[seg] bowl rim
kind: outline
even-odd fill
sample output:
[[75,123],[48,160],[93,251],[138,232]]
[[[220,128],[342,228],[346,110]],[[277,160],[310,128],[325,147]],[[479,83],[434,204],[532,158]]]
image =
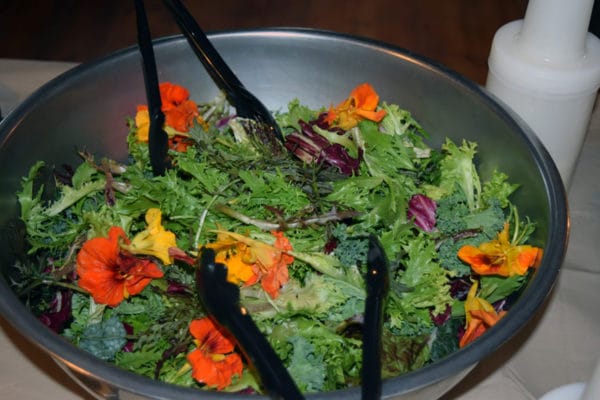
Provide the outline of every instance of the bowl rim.
[[[490,330],[473,345],[467,346],[434,363],[395,378],[388,379],[383,382],[382,393],[384,398],[410,392],[438,382],[470,368],[486,358],[508,341],[532,319],[553,288],[566,252],[569,233],[569,219],[566,193],[558,171],[548,152],[530,128],[504,107],[482,87],[434,61],[405,49],[376,40],[349,34],[310,28],[279,27],[275,28],[241,29],[227,30],[210,33],[209,37],[216,40],[228,38],[282,36],[343,41],[355,46],[366,47],[395,56],[411,63],[416,63],[449,79],[478,97],[510,126],[522,136],[540,170],[548,199],[549,225],[547,242],[555,245],[544,250],[544,259],[551,261],[542,264],[536,273],[534,282],[537,290],[533,291],[529,285],[524,291],[517,302],[520,307],[515,307],[497,324],[499,328]],[[77,373],[94,377],[124,390],[146,396],[165,398],[193,399],[197,397],[198,390],[160,382],[122,369],[99,359],[73,345],[62,337],[52,332],[36,319],[17,298],[2,277],[0,281],[0,313],[23,336]],[[0,148],[32,107],[51,96],[74,77],[87,71],[115,61],[138,50],[135,45],[118,50],[96,60],[78,65],[46,83],[9,113],[0,124]],[[306,398],[341,399],[360,395],[360,387],[329,392],[307,394]],[[251,399],[268,398],[263,396],[244,396],[202,391],[203,397],[223,399]],[[154,46],[164,46],[185,40],[181,34],[154,39]]]

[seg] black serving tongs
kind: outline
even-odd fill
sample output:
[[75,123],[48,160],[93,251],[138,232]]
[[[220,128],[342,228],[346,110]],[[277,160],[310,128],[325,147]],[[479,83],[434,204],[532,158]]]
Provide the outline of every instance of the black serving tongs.
[[274,399],[299,400],[304,398],[283,364],[264,336],[254,323],[249,313],[240,303],[240,294],[238,286],[227,281],[227,270],[225,265],[216,262],[214,249],[203,248],[196,271],[196,283],[199,296],[210,315],[222,326],[230,332],[237,342],[251,364],[256,370],[267,393]]
[[246,89],[239,79],[221,57],[197,22],[180,0],[164,0],[191,47],[215,83],[225,94],[229,103],[235,107],[237,116],[254,121],[260,125],[255,129],[261,137],[261,141],[273,148],[278,149],[280,143],[272,143],[276,141],[283,142],[283,136],[276,122],[271,113],[259,99]]
[[[272,398],[289,400],[304,399],[285,367],[266,339],[254,323],[248,312],[240,303],[240,294],[238,286],[227,281],[227,271],[226,266],[215,261],[215,253],[213,249],[203,248],[196,271],[196,283],[199,296],[210,315],[221,325],[231,333],[252,365],[258,373],[265,389]],[[369,400],[379,399],[381,395],[381,336],[384,306],[389,286],[388,262],[380,243],[376,237],[370,235],[367,261],[368,267],[366,278],[367,295],[366,299],[363,332],[363,359],[361,375],[362,385],[362,400]]]
[[367,295],[365,305],[363,332],[363,347],[362,351],[363,357],[361,375],[362,400],[380,399],[381,395],[381,362],[383,313],[385,306],[385,302],[389,288],[388,261],[379,240],[372,234],[369,238],[369,248],[367,258],[367,273],[365,278]]
[[[230,104],[235,107],[237,115],[255,123],[251,127],[255,137],[275,154],[279,153],[282,149],[283,137],[278,125],[272,115],[263,103],[250,92],[245,87],[221,57],[193,17],[179,0],[163,0],[169,9],[192,48],[215,83],[225,94]],[[143,60],[144,79],[150,116],[149,141],[149,153],[154,175],[162,175],[168,164],[167,154],[168,148],[168,135],[163,131],[164,117],[161,108],[161,104],[157,73],[151,37],[144,7],[143,0],[135,0],[137,20],[138,42]]]
[[155,59],[152,45],[152,41],[145,10],[143,0],[134,0],[136,13],[138,42],[143,61],[143,72],[150,119],[149,136],[148,141],[150,160],[154,176],[163,175],[168,164],[167,154],[168,150],[168,135],[163,129],[165,117],[162,111],[162,104],[161,100]]

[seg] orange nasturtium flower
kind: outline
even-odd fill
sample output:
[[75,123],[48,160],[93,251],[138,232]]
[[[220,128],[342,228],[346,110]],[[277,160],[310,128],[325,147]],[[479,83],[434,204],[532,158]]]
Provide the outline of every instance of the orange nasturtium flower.
[[[170,138],[171,144],[176,150],[181,150],[176,146],[181,146],[182,139],[188,136],[187,131],[193,126],[194,120],[198,120],[201,124],[203,121],[198,114],[198,108],[195,102],[189,99],[189,91],[181,86],[167,82],[164,82],[159,85],[162,107],[161,108],[165,116],[165,129]],[[150,119],[149,113],[147,105],[138,105],[135,118],[135,122],[137,129],[137,137],[139,142],[148,142]]]
[[485,300],[476,296],[478,287],[478,283],[474,282],[471,287],[465,301],[466,328],[465,332],[460,340],[459,345],[462,348],[476,339],[484,333],[489,328],[495,325],[506,313],[506,311],[496,312],[493,306]]
[[541,259],[543,251],[539,248],[528,245],[517,245],[509,241],[509,224],[505,222],[504,229],[498,234],[497,238],[489,242],[483,243],[477,247],[466,245],[460,248],[458,252],[458,257],[463,261],[469,264],[475,273],[481,275],[498,275],[506,277],[517,275],[524,275],[530,267],[537,267]]
[[154,279],[163,277],[163,273],[159,267],[149,259],[141,259],[122,249],[120,244],[127,244],[128,240],[122,228],[114,226],[109,229],[107,238],[99,237],[88,240],[84,243],[77,256],[77,273],[79,277],[78,285],[90,293],[96,303],[105,304],[112,307],[116,306],[126,298],[139,293]]
[[176,238],[174,233],[166,230],[161,223],[161,218],[162,214],[159,208],[151,208],[146,211],[145,219],[148,227],[143,231],[137,234],[132,240],[130,245],[123,247],[135,254],[151,255],[160,259],[165,265],[173,263],[173,259],[169,254],[169,248],[176,247]]
[[190,95],[188,90],[181,86],[167,82],[164,82],[159,85],[162,105],[162,110],[165,115],[165,124],[180,132],[186,132],[193,124],[194,119],[198,114],[198,108],[195,102],[189,99]]
[[235,345],[231,340],[220,331],[210,318],[206,317],[205,318],[194,320],[190,323],[189,330],[193,337],[196,348],[187,355],[187,359],[192,368],[192,375],[194,379],[211,387],[215,387],[220,390],[231,384],[232,378],[235,375],[241,376],[243,369],[243,364],[240,355],[234,352]]
[[206,246],[215,250],[216,254],[216,261],[226,265],[228,272],[227,280],[236,284],[242,282],[246,285],[251,285],[260,281],[263,288],[272,298],[278,298],[279,290],[289,279],[287,266],[293,262],[294,258],[287,253],[292,247],[288,239],[279,231],[270,232],[276,238],[272,245],[251,238],[247,236],[227,231],[217,231],[217,241]]
[[341,103],[336,107],[331,107],[327,114],[326,121],[333,126],[338,126],[345,130],[348,130],[356,126],[361,120],[366,119],[378,122],[382,120],[386,114],[386,110],[376,110],[379,102],[379,97],[371,85],[367,83],[363,83],[352,90],[348,98]]

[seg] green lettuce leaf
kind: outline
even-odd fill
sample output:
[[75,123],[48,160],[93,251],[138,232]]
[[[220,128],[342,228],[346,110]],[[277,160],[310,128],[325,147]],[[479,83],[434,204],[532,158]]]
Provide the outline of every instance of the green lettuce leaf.
[[453,301],[450,293],[449,278],[455,274],[443,268],[435,261],[437,256],[435,249],[435,242],[429,239],[425,234],[421,233],[403,247],[407,256],[402,260],[405,268],[403,272],[399,272],[398,282],[407,289],[400,293],[390,292],[390,299],[387,312],[390,318],[390,326],[394,329],[398,330],[401,335],[418,335],[429,333],[433,328],[430,312],[434,314],[439,314],[444,312],[449,304]]
[[390,331],[384,331],[382,338],[382,376],[384,379],[398,376],[417,369],[425,365],[429,357],[428,335],[404,336],[393,335]]
[[442,146],[442,150],[445,154],[444,158],[440,161],[441,175],[441,180],[439,185],[446,194],[452,194],[457,186],[463,192],[466,197],[468,206],[471,211],[479,208],[481,204],[481,183],[474,162],[477,147],[476,143],[463,140],[462,144],[458,146],[448,138],[446,141]]
[[481,198],[484,205],[489,205],[492,203],[497,202],[503,209],[510,205],[509,196],[518,189],[519,185],[517,184],[511,184],[508,180],[508,175],[499,171],[495,170],[492,175],[492,176],[488,181],[484,182],[482,192]]
[[[362,353],[361,341],[341,336],[336,333],[334,328],[326,326],[318,320],[305,316],[298,315],[292,318],[283,318],[276,321],[263,322],[261,329],[266,333],[270,343],[276,352],[286,365],[290,366],[292,359],[294,368],[290,370],[292,377],[299,387],[319,387],[320,391],[334,390],[345,387],[349,384],[357,384],[360,372]],[[324,372],[321,380],[310,372],[311,368]],[[309,356],[303,360],[301,359],[302,355]]]
[[[244,304],[255,319],[262,320],[275,317],[278,312],[307,315],[333,322],[340,322],[364,311],[365,291],[363,287],[356,286],[340,279],[336,279],[326,275],[310,274],[303,285],[294,280],[289,281],[281,290],[277,299],[267,299],[259,288],[246,288],[242,290]],[[361,278],[357,273],[356,279]]]
[[288,103],[287,111],[278,113],[275,114],[276,121],[284,133],[292,131],[297,131],[301,129],[298,123],[299,119],[308,122],[317,118],[318,112],[300,103],[299,99],[294,99]]
[[290,337],[289,341],[293,349],[289,361],[288,369],[290,373],[295,379],[300,389],[304,392],[317,392],[323,390],[325,384],[326,368],[322,354],[317,353],[314,345],[308,340],[301,336],[297,335]]

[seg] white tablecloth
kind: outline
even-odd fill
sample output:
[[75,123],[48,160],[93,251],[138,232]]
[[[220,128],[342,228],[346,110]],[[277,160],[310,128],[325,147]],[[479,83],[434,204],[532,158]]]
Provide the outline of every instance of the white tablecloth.
[[[569,192],[571,223],[571,236],[568,253],[558,282],[545,307],[533,321],[502,349],[476,367],[462,382],[442,399],[447,400],[534,400],[554,388],[571,382],[588,381],[600,356],[600,241],[600,106],[597,104],[582,153]],[[87,399],[93,398],[79,387],[46,355],[34,348],[5,321],[0,318],[0,399],[58,400]],[[0,59],[0,108],[4,116],[39,86],[75,65],[68,63],[46,62]]]

